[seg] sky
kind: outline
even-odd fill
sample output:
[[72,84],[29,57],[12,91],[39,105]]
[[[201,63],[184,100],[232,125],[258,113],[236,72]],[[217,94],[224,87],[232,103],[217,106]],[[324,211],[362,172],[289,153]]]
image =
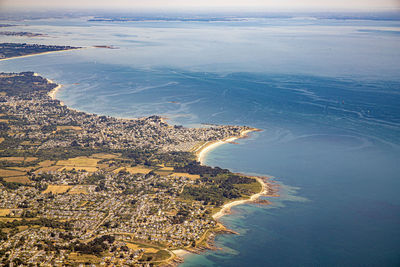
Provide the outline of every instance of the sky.
[[365,10],[383,10],[400,9],[400,0],[0,0],[0,9],[13,8],[23,9],[38,8],[81,8],[86,9],[91,8],[100,9],[104,8],[125,9],[193,9],[199,8],[210,9],[216,8],[221,9],[240,9],[242,8],[258,10],[260,8],[265,11],[272,10]]

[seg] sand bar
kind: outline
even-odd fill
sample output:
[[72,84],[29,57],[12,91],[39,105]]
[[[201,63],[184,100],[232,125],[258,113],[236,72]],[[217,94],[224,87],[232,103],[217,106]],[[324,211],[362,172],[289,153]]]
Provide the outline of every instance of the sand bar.
[[55,53],[59,52],[72,51],[77,50],[84,49],[87,47],[83,47],[81,48],[65,49],[64,50],[50,51],[45,52],[37,53],[26,55],[12,57],[0,59],[0,61],[4,61],[19,58],[24,58],[29,57],[42,55],[47,54]]

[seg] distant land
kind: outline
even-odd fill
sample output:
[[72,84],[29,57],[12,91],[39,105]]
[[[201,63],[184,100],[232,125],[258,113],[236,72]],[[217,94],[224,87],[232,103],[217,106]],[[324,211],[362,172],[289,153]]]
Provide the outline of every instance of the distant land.
[[87,20],[92,22],[96,21],[115,22],[143,21],[173,21],[194,22],[203,22],[234,21],[239,21],[244,20],[246,19],[236,18],[226,18],[222,17],[210,18],[193,18],[171,17],[129,17],[131,18],[123,17],[97,17]]
[[6,31],[2,31],[1,33],[0,31],[0,35],[11,36],[17,36],[34,37],[43,37],[48,35],[38,33],[26,32],[18,32]]
[[339,13],[335,12],[246,12],[230,14],[229,12],[221,12],[212,15],[206,14],[202,14],[190,15],[190,13],[184,16],[175,15],[157,14],[148,15],[146,14],[127,14],[123,16],[119,15],[113,15],[95,16],[87,20],[90,22],[129,22],[152,21],[203,22],[217,22],[240,21],[246,21],[253,18],[263,19],[264,18],[285,18],[289,19],[302,18],[320,19],[343,20],[370,20],[395,21],[400,19],[400,12],[343,12]]

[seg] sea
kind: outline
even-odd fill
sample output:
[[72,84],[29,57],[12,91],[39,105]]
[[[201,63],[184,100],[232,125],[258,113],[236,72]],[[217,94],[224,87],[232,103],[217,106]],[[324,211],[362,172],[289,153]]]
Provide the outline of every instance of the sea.
[[[33,38],[0,36],[0,42],[19,42],[90,47],[83,49],[0,61],[0,72],[32,71],[63,85],[56,97],[70,107],[87,112],[126,118],[134,118],[156,114],[168,118],[169,123],[199,128],[204,124],[249,125],[263,130],[233,144],[222,145],[208,154],[205,163],[243,173],[267,176],[279,187],[279,197],[267,197],[271,205],[246,204],[232,208],[232,214],[220,218],[227,227],[239,233],[218,235],[214,241],[218,249],[187,255],[182,267],[197,266],[400,266],[400,20],[376,17],[293,16],[249,17],[220,20],[182,20],[146,19],[131,21],[90,21],[90,16],[14,19],[2,22],[15,25],[5,30],[42,33],[47,35]],[[108,45],[114,48],[91,48],[95,45]]]

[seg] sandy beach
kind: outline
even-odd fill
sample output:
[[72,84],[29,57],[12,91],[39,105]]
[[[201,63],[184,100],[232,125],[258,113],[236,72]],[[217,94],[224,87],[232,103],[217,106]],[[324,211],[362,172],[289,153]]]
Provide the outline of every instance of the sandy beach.
[[[253,195],[249,198],[247,199],[243,199],[231,202],[228,203],[222,206],[221,210],[211,216],[215,220],[217,220],[223,216],[229,214],[232,207],[239,205],[256,201],[260,196],[269,194],[268,193],[268,184],[260,177],[252,176],[248,176],[255,179],[261,184],[262,188],[260,192]],[[183,249],[178,249],[170,251],[177,257],[180,258],[186,257],[185,256],[194,253],[190,251]],[[231,232],[234,233],[236,232]]]
[[[247,137],[247,134],[254,131],[261,131],[258,129],[253,128],[248,130],[242,131],[239,136],[235,136],[226,138],[227,139],[212,142],[208,142],[199,147],[196,152],[197,156],[197,160],[202,164],[204,164],[205,156],[206,158],[207,153],[221,145],[232,142],[237,139]],[[261,184],[262,188],[260,192],[252,195],[249,199],[243,199],[231,202],[228,203],[222,206],[221,210],[214,214],[212,217],[216,220],[225,215],[230,213],[230,209],[235,206],[250,202],[254,202],[261,196],[267,194],[268,185],[264,182],[262,178],[258,177],[250,176],[257,180]]]
[[36,56],[48,54],[60,52],[70,51],[84,49],[87,47],[81,47],[83,48],[66,49],[64,50],[50,51],[39,53],[32,54],[20,56],[11,57],[2,59],[0,59],[0,61],[4,61],[19,58],[23,58]]
[[256,201],[260,196],[265,195],[267,194],[267,190],[268,186],[260,177],[256,177],[252,176],[253,177],[250,177],[255,179],[261,184],[262,188],[260,192],[252,195],[250,198],[246,199],[239,200],[231,202],[228,203],[222,206],[221,210],[211,216],[216,220],[217,220],[223,216],[229,214],[232,207],[243,204]]
[[208,142],[204,144],[195,151],[195,152],[197,156],[197,161],[198,161],[202,164],[204,164],[205,156],[206,158],[207,153],[221,145],[232,142],[240,138],[248,137],[247,136],[247,134],[254,131],[261,131],[258,129],[253,129],[246,130],[241,132],[239,136],[235,136],[229,137],[225,139],[211,142]]
[[48,95],[51,99],[55,100],[53,99],[56,99],[56,95],[58,91],[62,86],[63,85],[58,84],[51,80],[50,79],[46,79],[48,83],[50,83],[57,84],[57,86],[48,93]]

